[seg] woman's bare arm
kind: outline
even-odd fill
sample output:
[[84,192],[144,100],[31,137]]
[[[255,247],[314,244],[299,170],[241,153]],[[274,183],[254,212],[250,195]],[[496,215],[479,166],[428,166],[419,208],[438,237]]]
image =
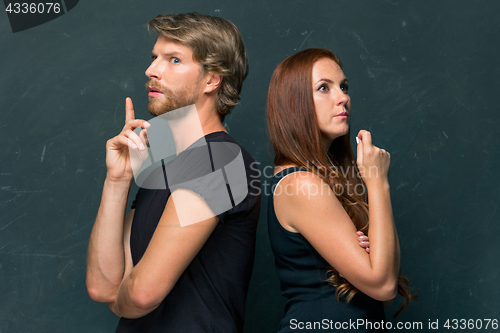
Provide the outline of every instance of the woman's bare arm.
[[[368,190],[370,228],[368,234],[370,241],[370,255],[359,244],[355,226],[331,189],[320,177],[309,172],[297,172],[284,179],[280,185],[281,189],[276,189],[275,206],[277,216],[281,224],[289,230],[301,233],[326,260],[357,288],[374,299],[381,300],[389,300],[396,296],[399,268],[399,244],[393,218],[387,174],[388,168],[388,153],[373,146],[368,132],[360,131],[364,146],[358,147],[358,166],[366,172],[362,175]],[[370,165],[372,174],[368,173]]]

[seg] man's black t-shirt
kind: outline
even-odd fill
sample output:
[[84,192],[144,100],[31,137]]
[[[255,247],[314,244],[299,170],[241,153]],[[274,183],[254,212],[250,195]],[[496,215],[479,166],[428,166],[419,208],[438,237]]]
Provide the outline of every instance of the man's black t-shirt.
[[[254,261],[256,227],[260,210],[260,186],[259,171],[249,153],[240,146],[224,131],[207,134],[205,140],[209,148],[212,171],[223,169],[228,160],[217,163],[214,156],[214,147],[222,143],[227,144],[236,156],[240,153],[241,169],[245,170],[248,193],[238,201],[234,185],[231,189],[231,176],[224,173],[230,205],[228,210],[221,212],[213,198],[205,193],[214,193],[208,184],[197,184],[198,189],[193,189],[204,198],[219,218],[218,224],[202,248],[183,273],[173,288],[157,309],[145,316],[137,319],[120,318],[116,332],[163,332],[180,333],[221,332],[225,333],[242,332],[246,298]],[[166,189],[156,190],[140,188],[132,206],[135,210],[130,241],[132,257],[134,266],[141,260],[161,217],[173,186],[172,177],[167,183],[167,174],[175,173],[175,170],[185,170],[194,164],[188,149],[173,160],[159,168],[158,178],[165,176]],[[177,165],[173,173],[168,171],[172,165]],[[176,180],[182,179],[182,174]]]

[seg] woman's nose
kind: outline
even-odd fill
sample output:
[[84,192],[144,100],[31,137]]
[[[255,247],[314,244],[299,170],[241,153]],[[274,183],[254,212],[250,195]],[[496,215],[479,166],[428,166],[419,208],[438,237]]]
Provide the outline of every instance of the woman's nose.
[[349,96],[347,95],[343,92],[341,92],[338,97],[337,101],[337,105],[345,105],[349,100]]

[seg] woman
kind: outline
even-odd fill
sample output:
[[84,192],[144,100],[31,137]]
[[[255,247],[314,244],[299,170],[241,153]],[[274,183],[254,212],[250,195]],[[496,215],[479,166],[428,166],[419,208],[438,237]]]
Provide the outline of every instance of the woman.
[[[279,332],[291,332],[301,328],[313,331],[353,329],[349,324],[356,321],[356,332],[385,331],[386,324],[382,301],[392,300],[398,291],[405,296],[405,307],[410,297],[407,280],[399,276],[399,243],[393,219],[387,175],[390,162],[390,153],[373,145],[370,132],[362,130],[358,133],[357,161],[355,161],[350,145],[349,122],[351,111],[348,83],[339,60],[331,51],[324,49],[306,49],[284,60],[274,71],[269,88],[267,111],[269,132],[275,155],[275,174],[271,183],[272,193],[268,208],[269,232],[283,295],[288,299]],[[370,237],[370,253],[357,245],[362,236],[362,231]]]

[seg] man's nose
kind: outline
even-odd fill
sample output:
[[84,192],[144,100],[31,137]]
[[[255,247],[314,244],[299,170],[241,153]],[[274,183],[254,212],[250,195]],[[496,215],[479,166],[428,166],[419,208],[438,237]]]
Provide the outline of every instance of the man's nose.
[[154,78],[160,80],[161,78],[159,74],[159,71],[156,70],[156,66],[154,66],[154,62],[146,69],[145,74],[149,79]]

